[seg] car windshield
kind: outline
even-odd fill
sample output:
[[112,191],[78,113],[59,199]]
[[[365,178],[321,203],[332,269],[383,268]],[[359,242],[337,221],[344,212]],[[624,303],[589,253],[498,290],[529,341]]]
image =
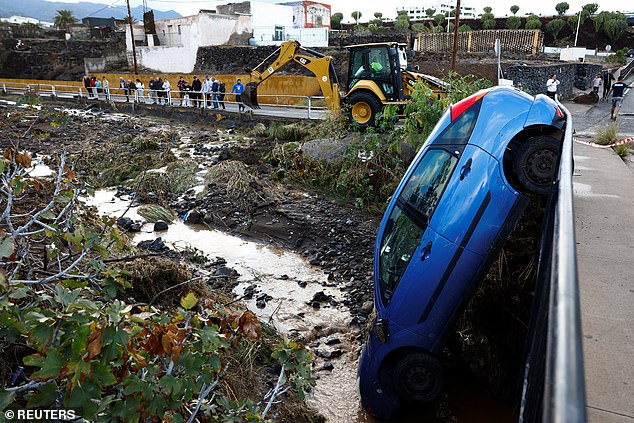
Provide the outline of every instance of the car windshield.
[[429,220],[440,199],[454,168],[459,159],[444,149],[432,149],[427,152],[414,171],[396,201],[395,207],[391,211],[384,230],[379,253],[379,272],[381,293],[384,303],[388,304],[409,263],[411,258],[420,242]]

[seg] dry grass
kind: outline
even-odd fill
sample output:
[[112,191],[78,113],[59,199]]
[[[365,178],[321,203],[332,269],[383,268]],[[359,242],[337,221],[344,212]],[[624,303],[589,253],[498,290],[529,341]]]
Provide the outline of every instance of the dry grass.
[[137,213],[151,223],[154,223],[158,221],[163,221],[169,223],[173,222],[177,218],[176,214],[172,211],[161,206],[156,204],[146,204],[138,207]]
[[223,185],[226,186],[227,196],[232,198],[239,207],[246,210],[253,210],[258,203],[274,200],[279,197],[275,190],[273,185],[263,180],[252,174],[243,162],[235,161],[224,161],[214,166],[210,169],[205,177],[205,182],[208,187],[211,184]]
[[[185,192],[196,184],[196,173],[198,170],[198,164],[192,160],[180,160],[168,164],[164,170],[158,171],[150,171],[140,175],[136,179],[135,184],[138,197],[141,202],[156,199],[163,201],[171,194],[180,194]],[[153,193],[156,197],[151,197],[149,193]]]
[[614,147],[614,150],[618,156],[619,155],[621,158],[625,158],[631,155],[631,148],[630,144],[621,144]]
[[613,122],[602,128],[597,131],[596,139],[596,143],[600,145],[608,145],[617,141],[618,139],[618,134],[619,126],[617,122]]

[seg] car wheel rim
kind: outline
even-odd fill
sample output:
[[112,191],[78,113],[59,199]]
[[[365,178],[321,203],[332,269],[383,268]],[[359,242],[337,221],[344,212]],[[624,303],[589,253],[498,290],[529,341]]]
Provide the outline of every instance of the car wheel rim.
[[426,367],[420,366],[412,366],[405,371],[403,377],[404,387],[413,395],[424,395],[433,389],[434,383],[434,379],[433,375]]
[[361,101],[354,104],[352,108],[352,115],[354,120],[360,124],[364,124],[368,122],[371,118],[372,114],[372,110],[369,104],[365,102]]
[[543,185],[552,182],[557,161],[557,156],[555,152],[549,149],[543,149],[536,151],[528,157],[525,168],[526,172],[526,175],[530,181],[539,185]]

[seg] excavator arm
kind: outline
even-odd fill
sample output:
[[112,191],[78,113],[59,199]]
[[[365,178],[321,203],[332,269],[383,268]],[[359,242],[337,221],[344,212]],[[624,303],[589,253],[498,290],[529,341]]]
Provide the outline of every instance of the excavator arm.
[[[284,41],[277,50],[254,69],[250,71],[251,82],[247,83],[243,96],[243,103],[252,108],[259,108],[257,96],[257,87],[276,72],[293,61],[311,72],[317,80],[324,96],[327,107],[333,112],[338,113],[340,109],[340,99],[339,88],[334,67],[334,58],[303,47],[296,41]],[[276,54],[276,58],[270,61]]]

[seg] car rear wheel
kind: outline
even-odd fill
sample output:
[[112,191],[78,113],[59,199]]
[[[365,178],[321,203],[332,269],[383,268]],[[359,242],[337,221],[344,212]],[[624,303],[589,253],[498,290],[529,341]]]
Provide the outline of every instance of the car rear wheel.
[[554,138],[547,136],[535,136],[523,142],[519,145],[514,153],[513,164],[513,171],[515,177],[522,189],[532,193],[541,194],[545,194],[549,193],[553,185],[559,165],[559,160],[561,149],[561,143]]
[[438,398],[442,392],[444,384],[444,380],[442,367],[439,361],[434,357],[424,353],[411,353],[402,358],[395,366],[393,376],[393,385],[396,393],[403,402],[429,402]]
[[366,92],[353,92],[348,99],[348,103],[350,106],[350,119],[354,122],[362,129],[364,129],[375,124],[376,117],[381,109],[381,102],[373,95]]

